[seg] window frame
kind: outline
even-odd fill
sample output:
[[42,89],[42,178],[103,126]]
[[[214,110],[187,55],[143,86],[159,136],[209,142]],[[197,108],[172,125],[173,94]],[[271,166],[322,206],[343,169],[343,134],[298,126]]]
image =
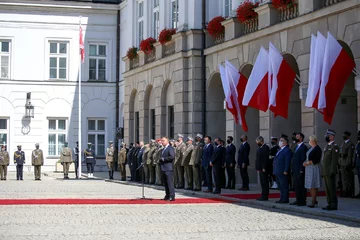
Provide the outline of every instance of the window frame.
[[[152,0],[152,33],[154,38],[157,40],[160,32],[160,7],[159,0]],[[158,5],[155,4],[157,3]]]
[[[11,79],[11,69],[12,63],[11,65],[12,57],[11,59],[12,51],[12,40],[10,39],[4,38],[0,38],[0,79]],[[7,69],[8,67],[7,77],[2,77],[2,72],[1,59],[3,56],[6,57],[8,57],[8,64]],[[4,42],[8,42],[9,44],[9,51],[7,52],[2,52],[2,43]]]
[[[97,82],[107,82],[109,78],[108,72],[109,64],[109,44],[108,42],[94,41],[90,41],[87,43],[88,49],[88,60],[87,62],[88,66],[87,70],[88,77],[88,81]],[[99,60],[105,60],[105,79],[99,79]],[[96,79],[94,79],[90,78],[90,61],[95,59],[96,60],[95,71]],[[90,55],[90,49],[92,45],[96,45],[96,55]],[[99,55],[99,47],[101,46],[105,46],[105,56],[103,55]]]
[[[95,151],[96,157],[104,158],[105,157],[106,149],[107,129],[107,119],[105,118],[99,118],[89,117],[91,118],[87,118],[87,142],[89,142],[89,135],[95,135],[95,142],[92,142],[92,146],[93,146]],[[98,135],[103,135],[104,137],[104,148],[103,150],[104,154],[99,155],[98,146]],[[89,121],[95,121],[95,130],[90,130],[89,127]],[[104,121],[104,130],[99,130],[98,127],[98,121]]]
[[[223,0],[223,16],[225,17],[229,17],[231,16],[232,8],[232,1],[230,0]],[[228,14],[227,12],[228,10]]]
[[[10,131],[10,122],[9,118],[3,117],[1,118],[0,119],[1,120],[5,120],[6,122],[6,129],[0,129],[0,134],[6,134],[6,142],[5,147],[6,145],[6,150],[9,151],[9,147]],[[0,142],[1,147],[3,144],[3,142]]]
[[[179,0],[171,0],[170,11],[170,19],[171,21],[170,25],[172,29],[173,28],[177,29],[179,25]],[[177,11],[175,14],[175,9],[173,8],[174,4],[174,2],[177,7]]]
[[[47,132],[48,130],[47,137],[47,145],[48,145],[47,149],[48,155],[50,158],[55,157],[59,157],[60,155],[61,149],[59,149],[59,134],[65,135],[64,142],[67,141],[67,135],[68,123],[68,119],[64,117],[50,117],[48,118],[47,119]],[[49,147],[50,145],[49,140],[49,136],[55,134],[55,155],[51,155],[50,152]],[[65,129],[59,129],[59,120],[64,120],[65,122]],[[53,121],[56,120],[55,129],[49,129],[50,120],[51,121]]]
[[[145,4],[144,0],[138,0],[136,3],[136,42],[137,46],[140,46],[140,42],[144,39],[144,16]],[[140,13],[140,10],[142,7],[142,11]],[[141,32],[140,30],[141,28]],[[141,8],[140,7],[141,5]]]
[[[47,48],[47,70],[46,68],[47,74],[47,79],[51,81],[69,81],[70,58],[69,55],[70,45],[70,41],[66,39],[48,39],[46,44]],[[65,68],[66,73],[66,77],[64,78],[59,78],[60,66],[60,58],[66,58],[66,70]],[[50,59],[52,58],[56,58],[57,60],[56,73],[57,71],[57,78],[51,78],[50,70],[51,68],[51,63]],[[57,45],[57,53],[51,53],[50,51],[50,47],[51,43],[56,43]],[[66,54],[60,53],[60,44],[66,44]]]

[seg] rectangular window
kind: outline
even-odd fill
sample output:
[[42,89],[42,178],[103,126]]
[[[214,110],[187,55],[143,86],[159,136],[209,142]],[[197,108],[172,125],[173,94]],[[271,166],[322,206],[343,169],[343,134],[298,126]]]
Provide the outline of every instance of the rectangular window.
[[169,106],[168,109],[168,115],[169,113],[168,117],[169,125],[168,124],[169,128],[169,136],[170,138],[174,138],[174,106]]
[[159,0],[153,0],[153,7],[154,5],[153,12],[153,36],[156,40],[158,38],[159,34],[159,22],[160,24],[159,17]]
[[143,0],[139,1],[137,1],[137,32],[137,45],[139,46],[141,41],[143,40],[144,36],[144,4]]
[[87,124],[88,132],[88,142],[91,142],[94,148],[95,152],[97,156],[105,156],[105,152],[106,126],[106,120],[104,119],[88,119],[88,126]]
[[151,139],[155,139],[156,133],[156,122],[155,109],[151,109],[150,112],[151,125],[150,130],[151,128],[151,133],[150,135]]
[[66,42],[49,42],[49,78],[53,80],[65,80],[67,79],[68,59],[68,43]]
[[171,5],[171,18],[172,20],[171,24],[172,28],[178,28],[179,16],[179,0],[172,0]]
[[5,145],[7,150],[9,150],[8,147],[9,128],[9,119],[0,119],[0,144],[1,146]]
[[9,79],[10,71],[10,54],[11,42],[8,40],[0,40],[0,68],[1,70],[0,74],[0,78],[5,79]]
[[139,141],[139,112],[135,112],[135,141]]
[[66,140],[66,135],[67,123],[66,119],[48,119],[48,155],[51,156],[59,156],[62,149]]
[[232,0],[224,0],[224,16],[226,17],[230,16],[232,9]]
[[89,80],[107,81],[106,80],[106,64],[107,52],[107,48],[106,44],[90,44],[89,47]]

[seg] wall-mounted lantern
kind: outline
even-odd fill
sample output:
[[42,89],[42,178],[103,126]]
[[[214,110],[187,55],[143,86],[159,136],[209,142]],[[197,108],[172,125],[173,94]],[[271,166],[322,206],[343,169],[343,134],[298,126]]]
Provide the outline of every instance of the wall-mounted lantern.
[[26,94],[28,95],[27,96],[25,108],[25,118],[34,118],[34,107],[31,103],[31,92],[30,92]]

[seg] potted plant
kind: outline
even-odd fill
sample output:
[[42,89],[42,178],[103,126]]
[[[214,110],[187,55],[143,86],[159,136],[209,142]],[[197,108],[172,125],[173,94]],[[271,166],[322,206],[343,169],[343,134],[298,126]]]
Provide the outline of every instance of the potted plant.
[[127,56],[129,60],[132,60],[138,57],[137,50],[138,52],[138,48],[134,47],[132,47],[128,49],[126,56]]
[[237,9],[237,17],[239,21],[239,22],[244,23],[250,22],[252,20],[256,19],[258,16],[254,9],[259,6],[259,2],[255,3],[251,2],[248,0],[247,0],[241,4]]
[[153,38],[151,37],[146,39],[145,39],[141,41],[140,46],[140,50],[144,52],[146,55],[152,53],[154,51],[155,47],[152,45],[157,41]]
[[216,16],[218,17],[215,17],[208,23],[207,30],[210,36],[214,37],[215,38],[219,36],[224,34],[225,30],[225,27],[220,23],[226,20],[225,19],[225,18],[221,16]]
[[173,36],[176,32],[176,29],[173,28],[169,29],[166,28],[164,29],[160,32],[159,37],[158,39],[161,45],[163,45],[172,40],[172,34]]
[[272,0],[272,4],[275,9],[280,10],[288,8],[292,8],[294,7],[298,4],[296,0]]

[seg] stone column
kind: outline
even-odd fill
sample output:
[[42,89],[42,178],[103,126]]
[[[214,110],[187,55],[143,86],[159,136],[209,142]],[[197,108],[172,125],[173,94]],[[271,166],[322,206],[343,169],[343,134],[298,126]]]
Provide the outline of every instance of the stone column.
[[222,24],[225,28],[225,35],[224,40],[226,41],[237,38],[237,37],[241,36],[241,34],[243,30],[243,24],[240,23],[237,18],[230,18],[222,22]]
[[130,59],[126,56],[122,58],[122,61],[125,62],[125,72],[131,71],[130,70],[130,66],[131,68],[130,63]]
[[172,38],[175,42],[175,52],[180,52],[187,49],[186,36],[186,32],[178,32],[172,36]]
[[321,8],[323,4],[323,1],[315,0],[300,0],[298,1],[299,5],[299,14],[300,16],[305,14],[310,13],[317,10]]
[[139,66],[141,66],[145,65],[145,53],[142,51],[138,51],[139,62]]
[[158,60],[162,58],[163,56],[163,54],[164,46],[159,43],[161,42],[157,42],[153,44],[155,48],[156,60]]
[[279,11],[273,8],[271,3],[264,3],[266,4],[261,4],[259,7],[255,8],[255,12],[257,12],[259,17],[258,20],[258,28],[259,30],[273,25],[277,23],[279,20]]

